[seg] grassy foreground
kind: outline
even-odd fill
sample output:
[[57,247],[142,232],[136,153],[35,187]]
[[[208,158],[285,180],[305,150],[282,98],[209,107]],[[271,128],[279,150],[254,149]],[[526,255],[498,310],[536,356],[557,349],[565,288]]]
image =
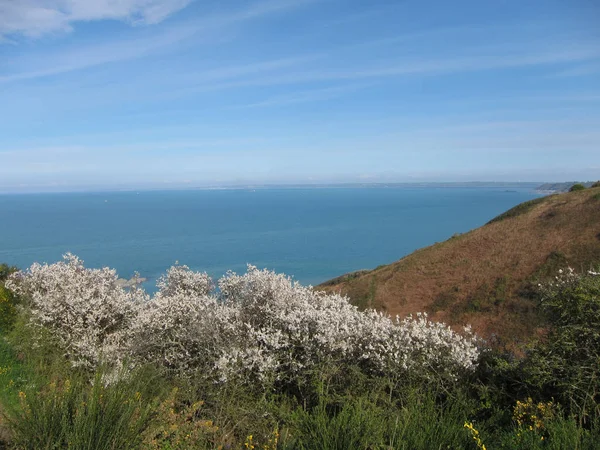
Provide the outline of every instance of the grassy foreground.
[[201,373],[183,375],[164,371],[150,363],[145,365],[115,373],[114,368],[100,366],[93,370],[72,367],[53,335],[43,328],[30,326],[26,298],[19,298],[3,287],[0,291],[0,305],[3,320],[0,332],[0,448],[35,449],[307,449],[596,449],[600,440],[598,393],[600,389],[600,275],[566,273],[554,283],[543,286],[538,293],[540,306],[552,326],[544,339],[531,342],[519,359],[514,354],[488,350],[481,352],[476,371],[459,379],[442,381],[434,376],[396,379],[362,371],[359,365],[341,366],[331,363],[312,368],[300,383],[284,384],[274,381],[255,384],[233,379],[218,383]]

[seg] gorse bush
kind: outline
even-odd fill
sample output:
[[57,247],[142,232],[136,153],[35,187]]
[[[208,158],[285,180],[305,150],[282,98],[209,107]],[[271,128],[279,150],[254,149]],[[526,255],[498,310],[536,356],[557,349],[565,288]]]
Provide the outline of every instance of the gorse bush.
[[589,271],[585,274],[577,274],[570,268],[559,273],[554,282],[541,286],[541,306],[548,318],[551,328],[546,338],[532,346],[524,365],[526,379],[540,390],[540,395],[546,398],[555,398],[582,420],[593,419],[600,419],[600,410],[598,403],[600,396],[600,274],[595,271]]
[[151,405],[140,393],[141,386],[139,380],[131,378],[106,386],[102,382],[103,375],[98,371],[92,385],[86,380],[80,378],[70,379],[57,379],[40,386],[34,386],[19,392],[20,407],[10,411],[9,420],[13,434],[13,440],[18,448],[35,450],[65,448],[99,450],[109,450],[139,448],[142,441],[141,431],[145,430],[151,419]]
[[572,269],[560,269],[558,274],[551,282],[540,284],[538,294],[540,313],[545,316],[546,326],[545,333],[522,348],[523,354],[517,357],[511,352],[490,351],[483,354],[476,374],[474,388],[478,390],[484,415],[493,414],[496,408],[506,411],[517,402],[522,402],[529,397],[541,404],[558,403],[567,417],[576,419],[588,428],[597,426],[600,419],[600,275],[596,269],[578,274]]
[[586,188],[583,184],[579,183],[575,183],[569,190],[569,192],[573,192],[585,190]]
[[10,329],[16,319],[17,314],[16,305],[16,296],[8,289],[3,286],[0,281],[0,331],[6,331]]
[[454,380],[475,367],[479,352],[476,340],[466,328],[464,337],[443,324],[429,321],[425,314],[400,320],[374,310],[360,311],[340,295],[322,293],[300,284],[283,275],[249,266],[246,275],[228,273],[217,282],[217,291],[207,274],[194,272],[185,266],[174,266],[158,283],[159,291],[151,299],[142,289],[121,287],[114,269],[86,269],[77,257],[67,254],[62,262],[49,265],[34,264],[26,271],[12,275],[7,285],[26,298],[32,325],[44,327],[56,336],[72,365],[93,369],[103,362],[117,367],[126,359],[132,364],[154,363],[169,372],[185,376],[196,376],[200,373],[217,381],[236,379],[253,383],[297,383],[315,368],[331,362],[339,366],[358,364],[365,373],[398,379],[411,378]]
[[4,283],[11,274],[17,272],[17,268],[4,264],[0,264],[0,332],[9,330],[12,327],[17,315],[16,306],[18,299],[11,291],[4,286]]

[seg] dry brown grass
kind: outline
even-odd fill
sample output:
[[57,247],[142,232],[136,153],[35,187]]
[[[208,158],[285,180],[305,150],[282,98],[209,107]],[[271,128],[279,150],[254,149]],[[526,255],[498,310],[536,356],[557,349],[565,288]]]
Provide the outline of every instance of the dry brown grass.
[[444,321],[452,325],[470,323],[477,332],[487,338],[498,336],[509,343],[524,339],[541,330],[543,323],[536,310],[536,302],[531,298],[532,286],[556,273],[559,268],[569,265],[577,270],[585,270],[600,262],[600,187],[582,191],[550,196],[513,216],[498,220],[467,233],[419,250],[396,262],[348,279],[342,277],[317,287],[322,290],[340,292],[349,296],[353,302],[361,306],[371,306],[402,316],[421,311],[427,311],[433,319]]

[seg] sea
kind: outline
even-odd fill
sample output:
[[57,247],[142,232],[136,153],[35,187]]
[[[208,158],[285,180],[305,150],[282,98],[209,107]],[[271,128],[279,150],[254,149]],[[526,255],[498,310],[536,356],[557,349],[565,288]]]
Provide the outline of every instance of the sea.
[[34,262],[56,262],[68,251],[85,260],[86,267],[114,267],[122,278],[129,278],[136,272],[146,279],[144,286],[151,293],[159,276],[176,262],[218,277],[230,270],[243,274],[248,264],[284,273],[305,284],[315,285],[346,273],[390,263],[418,249],[481,226],[497,215],[520,203],[541,196],[531,187],[352,187],[213,189],[169,191],[21,194],[0,194],[0,261],[25,269]]

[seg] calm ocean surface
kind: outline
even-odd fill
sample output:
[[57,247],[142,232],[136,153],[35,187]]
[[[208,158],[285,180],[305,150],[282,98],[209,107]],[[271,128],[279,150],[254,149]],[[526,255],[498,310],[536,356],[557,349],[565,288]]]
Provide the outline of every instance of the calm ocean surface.
[[136,270],[147,279],[146,288],[152,290],[157,277],[176,261],[218,277],[229,269],[242,273],[248,263],[286,273],[305,284],[315,284],[345,273],[392,262],[415,250],[477,227],[516,204],[540,196],[530,189],[482,188],[402,188],[338,188],[292,189],[157,191],[139,192],[0,195],[0,261],[26,268],[33,262],[56,262],[67,250],[80,256],[89,267],[111,266],[117,269],[121,277],[129,278]]

